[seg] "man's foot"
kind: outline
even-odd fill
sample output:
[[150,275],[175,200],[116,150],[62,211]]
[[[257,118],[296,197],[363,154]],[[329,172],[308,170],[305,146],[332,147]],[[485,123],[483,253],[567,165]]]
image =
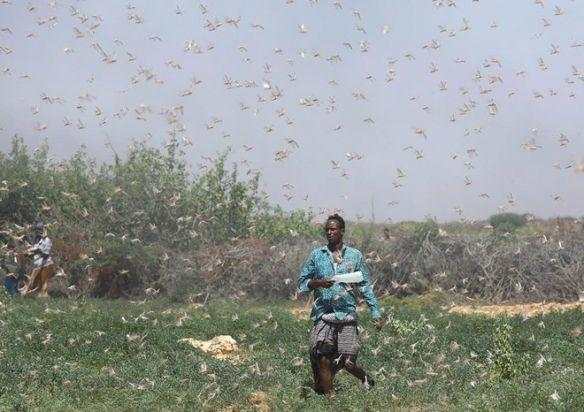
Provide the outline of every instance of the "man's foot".
[[375,386],[375,382],[373,378],[371,376],[367,375],[366,374],[362,382],[363,388],[366,390],[368,390],[374,387]]

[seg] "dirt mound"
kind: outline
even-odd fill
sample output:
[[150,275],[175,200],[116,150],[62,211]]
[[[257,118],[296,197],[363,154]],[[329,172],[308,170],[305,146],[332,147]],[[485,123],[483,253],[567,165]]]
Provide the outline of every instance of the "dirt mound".
[[558,303],[551,302],[553,303],[539,303],[527,304],[505,305],[470,306],[455,306],[449,309],[449,313],[463,314],[468,315],[478,314],[495,317],[498,316],[514,316],[519,315],[527,317],[531,317],[556,311],[564,311],[579,308],[584,311],[584,302]]
[[179,342],[184,342],[189,344],[194,347],[203,351],[218,359],[223,359],[230,358],[236,355],[239,349],[236,341],[230,335],[219,335],[207,341],[202,341],[191,338],[184,338],[179,340]]

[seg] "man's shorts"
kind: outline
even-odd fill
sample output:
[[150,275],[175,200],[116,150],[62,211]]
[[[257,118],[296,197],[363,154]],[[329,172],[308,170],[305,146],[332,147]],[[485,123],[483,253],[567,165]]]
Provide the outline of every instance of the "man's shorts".
[[356,318],[348,322],[336,323],[326,321],[321,318],[313,327],[310,333],[310,346],[311,352],[315,351],[319,355],[340,355],[344,354],[351,355],[357,355],[359,348],[358,332]]

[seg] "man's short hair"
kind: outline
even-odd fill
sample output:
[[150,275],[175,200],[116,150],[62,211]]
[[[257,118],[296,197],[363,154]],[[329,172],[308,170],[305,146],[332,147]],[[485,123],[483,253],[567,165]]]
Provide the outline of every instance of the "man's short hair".
[[327,223],[332,220],[336,221],[339,225],[342,232],[343,231],[345,230],[345,222],[343,218],[337,213],[331,215],[330,214],[325,222],[324,228],[325,227],[326,230],[326,227]]

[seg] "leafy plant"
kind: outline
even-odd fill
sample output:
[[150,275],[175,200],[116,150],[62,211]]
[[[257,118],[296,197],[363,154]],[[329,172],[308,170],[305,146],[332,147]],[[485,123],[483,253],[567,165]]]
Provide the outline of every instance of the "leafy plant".
[[500,322],[497,326],[492,339],[492,362],[491,373],[493,378],[509,380],[523,373],[527,365],[528,355],[519,353],[513,340],[513,330],[510,324],[506,322]]
[[514,213],[499,213],[501,214],[492,215],[488,220],[490,224],[497,232],[502,233],[508,232],[513,234],[516,230],[525,225],[526,221],[524,216]]
[[49,232],[54,241],[55,255],[66,272],[72,272],[70,281],[82,285],[87,267],[107,267],[122,276],[130,293],[137,293],[158,282],[165,269],[165,262],[171,253],[181,252],[185,259],[194,258],[200,249],[210,249],[239,238],[256,238],[279,242],[313,233],[310,214],[304,211],[284,212],[281,208],[268,204],[260,192],[260,173],[249,173],[244,179],[235,165],[227,167],[228,151],[219,154],[200,174],[192,175],[178,140],[172,140],[159,149],[141,141],[134,141],[128,148],[127,156],[122,158],[114,151],[114,163],[98,165],[82,148],[69,159],[57,163],[49,157],[49,147],[45,144],[31,152],[21,138],[14,137],[9,153],[0,153],[0,226],[3,231],[18,240],[29,234],[27,226],[39,219],[47,223]]
[[439,227],[436,221],[432,219],[428,219],[422,222],[415,222],[413,229],[412,238],[414,242],[418,249],[422,247],[425,241],[435,241],[439,236]]

